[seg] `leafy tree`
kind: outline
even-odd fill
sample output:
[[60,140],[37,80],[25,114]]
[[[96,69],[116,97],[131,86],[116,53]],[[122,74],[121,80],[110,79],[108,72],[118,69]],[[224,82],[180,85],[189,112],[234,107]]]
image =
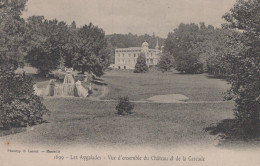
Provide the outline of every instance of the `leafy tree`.
[[48,50],[50,49],[43,46],[33,46],[29,51],[26,57],[25,57],[27,62],[31,64],[30,65],[38,69],[40,75],[46,75],[51,71],[57,69],[59,64],[60,64],[60,60],[59,51],[57,50]]
[[173,67],[174,62],[174,58],[168,53],[164,54],[162,54],[160,55],[160,59],[157,65],[157,66],[159,69],[160,70],[163,72],[171,70]]
[[62,59],[64,62],[64,66],[68,68],[73,68],[73,62],[74,52],[76,51],[76,47],[77,45],[75,41],[74,41],[77,37],[77,33],[78,29],[76,25],[76,23],[74,20],[69,27],[67,39],[67,43],[65,43],[64,47],[64,51],[65,49],[63,56],[62,54]]
[[20,16],[25,6],[26,0],[1,0],[0,3],[0,47],[0,122],[7,130],[11,127],[18,126],[23,126],[32,125],[43,122],[43,115],[49,111],[45,107],[41,102],[40,98],[34,94],[32,78],[29,77],[24,74],[17,74],[13,71],[18,67],[19,62],[23,62],[23,56],[26,50],[26,42],[25,37],[26,29],[24,20]]
[[24,45],[25,21],[20,17],[21,13],[24,9],[27,0],[0,0],[0,66],[2,69],[5,68],[10,68],[16,69],[18,66],[23,64],[23,57],[25,52]]
[[153,36],[147,35],[149,34],[141,35],[136,35],[130,33],[126,34],[117,34],[107,35],[106,37],[109,43],[111,43],[112,46],[118,48],[136,47],[140,47],[144,41],[147,41],[149,43],[149,47],[151,48],[155,48],[157,42],[157,38],[158,40],[159,45],[163,45],[165,39],[154,35]]
[[176,70],[177,70],[184,73],[199,73],[203,72],[201,64],[202,64],[199,60],[199,53],[195,51],[196,45],[200,42],[204,41],[206,35],[201,34],[201,31],[204,32],[206,28],[204,24],[203,25],[202,23],[200,28],[197,24],[192,23],[190,24],[185,24],[181,23],[178,28],[173,31],[175,32],[170,32],[165,42],[165,45],[164,52],[169,53],[166,55],[174,57],[175,62],[175,66]]
[[200,40],[199,37],[199,26],[193,23],[189,24],[185,24],[181,23],[178,28],[173,31],[175,32],[170,32],[165,42],[165,46],[164,48],[165,52],[167,52],[175,58],[178,56],[181,56],[183,52],[187,52],[191,50],[192,50],[193,46]]
[[144,73],[149,71],[147,70],[149,70],[147,65],[146,62],[145,54],[143,53],[142,53],[138,56],[137,60],[137,64],[136,62],[134,73]]
[[94,75],[100,76],[104,74],[104,70],[108,67],[109,63],[109,51],[107,48],[107,42],[106,40],[104,31],[91,23],[89,25],[85,25],[77,30],[76,38],[74,38],[73,45],[74,53],[72,62],[74,69],[75,69],[82,72],[82,73],[86,72],[96,74]]
[[175,60],[175,66],[176,70],[182,72],[182,73],[193,74],[199,74],[203,72],[203,64],[198,60],[197,55],[193,52],[183,52],[181,56],[177,56]]
[[227,45],[231,45],[231,41],[235,36],[239,36],[241,34],[240,33],[236,31],[223,28],[217,28],[206,36],[206,38],[201,42],[197,43],[194,47],[194,51],[198,53],[199,55],[199,61],[203,63],[203,70],[209,73],[218,77],[226,77],[230,74],[233,69],[231,63],[227,60],[230,55],[230,52],[233,52],[244,49],[242,46],[236,43],[232,43],[232,48]]
[[37,68],[40,74],[44,75],[55,69],[57,69],[61,59],[67,52],[68,48],[66,47],[68,43],[69,36],[69,30],[65,22],[59,22],[56,20],[47,20],[42,16],[33,16],[28,18],[27,27],[27,32],[26,36],[28,53],[25,58],[27,62],[31,64],[32,66]]
[[260,0],[239,0],[230,11],[223,16],[228,23],[224,26],[233,29],[239,29],[243,34],[239,37],[234,38],[234,43],[239,43],[239,45],[245,45],[244,49],[237,52],[231,52],[228,60],[231,62],[235,69],[229,77],[229,81],[231,84],[231,88],[229,92],[234,96],[236,102],[235,115],[238,121],[248,134],[256,134],[259,129],[258,122],[259,124],[260,104],[260,39]]

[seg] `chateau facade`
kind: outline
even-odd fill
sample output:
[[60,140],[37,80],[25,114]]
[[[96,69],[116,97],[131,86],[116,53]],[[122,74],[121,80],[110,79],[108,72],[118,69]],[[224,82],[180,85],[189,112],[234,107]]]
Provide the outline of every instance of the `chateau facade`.
[[158,61],[159,63],[160,53],[161,52],[159,49],[158,40],[155,49],[149,49],[149,44],[145,41],[142,45],[142,47],[137,47],[121,48],[115,49],[115,63],[113,66],[114,68],[121,69],[134,69],[137,61],[138,56],[143,52],[146,58],[146,64],[149,66],[157,65]]

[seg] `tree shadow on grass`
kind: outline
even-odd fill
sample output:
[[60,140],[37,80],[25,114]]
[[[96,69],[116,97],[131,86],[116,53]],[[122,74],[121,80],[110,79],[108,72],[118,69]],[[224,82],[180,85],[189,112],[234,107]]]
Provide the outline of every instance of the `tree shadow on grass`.
[[208,74],[204,75],[207,77],[205,78],[212,79],[219,79],[224,81],[227,80],[227,76],[219,76]]
[[9,130],[5,129],[7,128],[1,127],[0,128],[0,137],[1,137],[14,134],[20,133],[26,131],[26,127],[16,127]]
[[252,145],[260,147],[260,121],[253,126],[251,130],[247,131],[243,128],[241,126],[236,119],[226,119],[215,125],[205,128],[205,131],[209,132],[212,135],[218,136],[219,140],[218,146],[233,146],[231,147],[243,145],[244,146]]
[[51,123],[46,120],[44,120],[44,121],[38,124],[32,125],[34,126],[22,127],[14,126],[10,128],[8,128],[1,126],[1,123],[0,126],[0,137],[11,135],[16,134],[27,131],[30,129],[28,128],[32,128],[32,127],[46,123]]

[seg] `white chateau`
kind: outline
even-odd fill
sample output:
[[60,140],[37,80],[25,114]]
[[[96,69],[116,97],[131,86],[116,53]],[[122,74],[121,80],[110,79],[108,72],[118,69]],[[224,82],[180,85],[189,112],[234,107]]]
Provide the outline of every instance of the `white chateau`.
[[157,65],[158,61],[159,63],[160,53],[161,51],[159,50],[158,39],[157,42],[155,49],[149,49],[149,44],[145,41],[142,45],[142,47],[137,47],[121,48],[115,49],[115,63],[113,66],[114,68],[121,69],[134,69],[137,61],[138,56],[142,53],[144,53],[146,58],[146,64],[149,66]]

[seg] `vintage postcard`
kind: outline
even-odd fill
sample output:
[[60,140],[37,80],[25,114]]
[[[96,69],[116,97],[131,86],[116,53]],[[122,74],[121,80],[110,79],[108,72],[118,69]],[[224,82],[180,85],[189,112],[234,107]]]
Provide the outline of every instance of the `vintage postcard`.
[[259,57],[260,29],[260,0],[43,0],[0,0],[0,166],[8,166],[59,165],[64,166],[93,165],[142,165],[229,166],[260,166],[260,61]]

